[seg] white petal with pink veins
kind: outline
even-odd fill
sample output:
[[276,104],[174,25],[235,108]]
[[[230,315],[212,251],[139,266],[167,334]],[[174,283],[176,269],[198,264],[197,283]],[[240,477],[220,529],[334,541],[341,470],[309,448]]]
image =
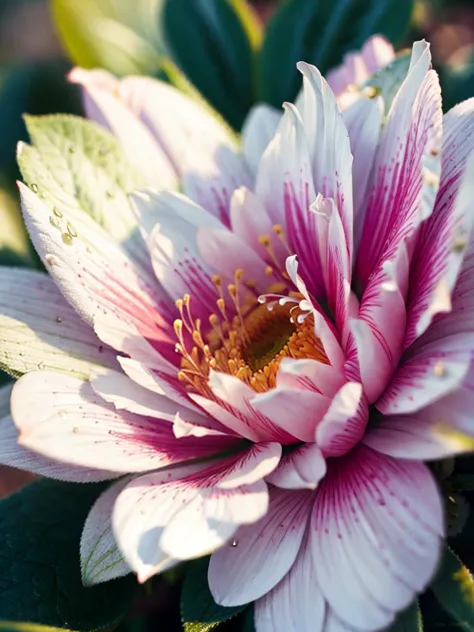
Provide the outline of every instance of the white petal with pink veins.
[[233,489],[242,485],[247,485],[252,484],[266,477],[274,471],[280,460],[282,452],[281,444],[275,443],[261,443],[252,445],[244,454],[241,458],[237,460],[233,466],[230,466],[225,474],[217,484],[220,489]]
[[242,130],[242,139],[244,156],[253,173],[257,173],[261,158],[265,150],[276,131],[277,127],[282,115],[281,111],[262,103],[252,107],[244,123]]
[[275,488],[271,492],[270,505],[267,514],[255,524],[242,527],[236,532],[233,540],[212,554],[208,575],[211,593],[218,604],[225,606],[231,606],[245,604],[261,597],[275,586],[289,571],[299,552],[309,517],[313,500],[312,491],[289,492]]
[[187,96],[181,91],[164,82],[146,77],[132,77],[121,80],[119,88],[119,96],[150,130],[181,176],[184,170],[200,165],[204,157],[213,156],[220,146],[231,147],[235,145],[232,133],[213,111]]
[[317,584],[313,557],[309,546],[306,542],[301,548],[295,562],[287,574],[276,587],[256,602],[255,607],[255,626],[257,632],[280,632],[284,631],[293,632],[323,632],[326,607],[324,598]]
[[347,245],[347,253],[350,263],[352,259],[353,225],[352,172],[352,157],[348,132],[332,91],[317,69],[308,63],[300,62],[296,65],[303,75],[303,97],[301,105],[301,115],[305,134],[308,140],[311,159],[314,188],[325,197],[334,199],[341,218]]
[[[308,142],[299,113],[293,105],[285,103],[285,111],[274,137],[263,154],[257,177],[255,190],[265,207],[272,223],[282,227],[291,254],[298,251],[301,266],[307,280],[311,281],[310,290],[318,295],[323,291],[316,237],[315,216],[308,209],[316,197],[311,170],[311,166]],[[281,268],[285,265],[286,251],[277,263]]]
[[[415,462],[395,460],[364,447],[358,447],[345,457],[332,463],[323,482],[319,487],[312,517],[310,544],[312,548],[318,583],[326,599],[337,617],[351,625],[364,630],[377,630],[389,626],[397,613],[411,603],[416,594],[423,590],[431,579],[438,563],[441,541],[444,534],[442,501],[432,474],[425,465]],[[343,577],[345,590],[340,590]]]
[[82,532],[80,545],[81,571],[82,580],[85,586],[89,586],[108,581],[125,575],[132,572],[119,549],[113,534],[111,521],[113,508],[117,497],[130,481],[130,477],[125,477],[110,487],[97,498],[88,515]]
[[104,470],[71,465],[41,455],[18,444],[18,430],[11,417],[7,416],[0,420],[0,464],[26,471],[49,478],[71,482],[91,482],[102,481],[117,478],[121,473]]
[[251,401],[252,408],[260,412],[290,435],[302,441],[314,441],[316,428],[323,418],[331,403],[331,398],[311,391],[297,391],[290,389],[276,388],[264,393],[256,394]]
[[388,416],[381,418],[375,426],[369,430],[363,441],[366,445],[379,452],[396,458],[409,459],[420,461],[436,460],[472,451],[474,439],[461,434],[447,423],[443,423],[443,415],[441,410],[436,415],[436,403],[431,409],[426,409],[412,415]]
[[[474,154],[467,158],[462,154],[454,154],[452,145],[456,146],[457,139],[452,137],[452,118],[458,118],[454,112],[451,118],[446,115],[445,120],[449,125],[443,146],[443,167],[440,188],[433,214],[421,227],[416,254],[412,265],[408,306],[408,324],[405,345],[408,346],[428,328],[435,314],[452,311],[451,295],[458,277],[471,237],[474,220],[472,209],[472,200],[474,192]],[[474,101],[470,108],[461,114],[455,128],[457,133],[469,135],[469,122],[474,112]],[[471,140],[470,148],[474,150],[474,144]]]
[[146,471],[178,462],[214,454],[229,446],[229,441],[222,437],[186,438],[176,440],[170,423],[153,418],[141,417],[124,411],[118,412],[93,391],[89,384],[68,376],[43,371],[30,373],[22,377],[15,385],[12,397],[12,417],[20,432],[19,440],[22,445],[43,455],[67,463],[91,468],[106,468],[118,472]]
[[83,86],[84,106],[88,118],[93,120],[110,131],[118,140],[131,164],[135,166],[145,178],[148,185],[168,189],[177,189],[178,185],[177,173],[168,158],[150,131],[130,109],[116,97],[118,84],[114,90],[108,81],[99,81],[100,77],[94,78],[94,72],[76,68],[69,74],[69,78],[72,82]]
[[440,87],[436,73],[430,70],[431,58],[427,43],[416,43],[413,48],[412,60],[409,72],[394,100],[381,136],[372,172],[370,194],[357,261],[356,270],[359,280],[365,285],[370,276],[384,260],[393,258],[401,243],[412,235],[423,220],[427,219],[433,210],[441,170],[442,114]]
[[348,382],[338,391],[321,422],[317,427],[315,434],[317,443],[325,457],[331,457],[342,456],[358,443],[363,436],[368,419],[368,407],[361,383]]
[[87,378],[92,368],[101,366],[113,368],[117,367],[116,354],[102,343],[66,300],[51,277],[37,271],[4,267],[0,269],[0,364],[6,368],[19,374],[42,368],[73,374],[82,378]]
[[315,489],[320,480],[323,478],[326,472],[326,464],[320,448],[316,443],[306,443],[283,456],[277,468],[267,477],[267,481],[276,486],[285,489]]
[[343,112],[343,118],[349,134],[351,149],[354,159],[352,171],[354,191],[354,248],[356,252],[361,236],[367,203],[369,180],[382,127],[382,121],[384,106],[381,96],[372,99],[365,97],[361,97]]
[[312,390],[322,393],[330,398],[345,382],[344,375],[328,364],[310,359],[303,359],[283,358],[279,365],[277,376],[277,387],[304,390]]
[[124,410],[146,416],[154,417],[172,422],[178,413],[188,422],[206,424],[206,416],[180,406],[175,402],[162,395],[157,394],[138,385],[125,374],[114,371],[108,371],[92,376],[90,383],[95,392],[106,401],[114,405],[117,410]]
[[238,470],[238,464],[245,462],[245,452],[210,466],[203,463],[154,473],[136,479],[126,487],[119,497],[114,509],[113,518],[114,531],[128,562],[137,573],[141,582],[167,567],[174,560],[189,559],[203,555],[221,545],[234,534],[239,524],[245,524],[259,519],[266,512],[268,504],[268,493],[265,483],[260,480],[231,489],[220,489],[216,486],[229,474]]
[[61,232],[50,223],[50,211],[32,191],[20,183],[19,187],[22,201],[22,209],[31,238],[48,271],[55,280],[66,298],[88,323],[92,323],[96,315],[110,312],[135,325],[143,333],[148,333],[152,338],[159,329],[159,325],[164,325],[157,308],[161,300],[161,295],[151,284],[147,274],[135,267],[123,249],[107,235],[105,231],[84,212],[81,216],[81,224],[76,226],[78,236],[65,241],[62,237]]
[[470,334],[455,334],[423,345],[422,337],[413,349],[408,351],[408,358],[400,364],[386,391],[376,403],[376,408],[386,415],[412,413],[432,403],[451,392],[455,391],[469,370],[471,354],[474,343],[474,336]]

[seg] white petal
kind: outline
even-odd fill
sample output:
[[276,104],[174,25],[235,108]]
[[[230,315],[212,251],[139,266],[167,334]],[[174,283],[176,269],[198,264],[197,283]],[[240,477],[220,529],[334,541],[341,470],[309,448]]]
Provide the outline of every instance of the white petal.
[[286,574],[293,564],[300,549],[312,503],[312,493],[307,491],[289,492],[275,488],[272,492],[270,506],[266,515],[253,525],[242,527],[237,531],[232,542],[217,550],[211,557],[208,576],[211,593],[218,604],[225,606],[233,606],[248,603],[261,597],[275,586]]
[[316,443],[306,443],[283,456],[276,470],[269,474],[267,481],[276,486],[285,489],[315,489],[320,481],[324,476],[326,472],[326,464],[320,448]]
[[282,114],[282,112],[262,103],[255,106],[251,109],[244,123],[242,130],[242,139],[244,155],[253,172],[257,173],[261,158],[265,150],[275,133]]

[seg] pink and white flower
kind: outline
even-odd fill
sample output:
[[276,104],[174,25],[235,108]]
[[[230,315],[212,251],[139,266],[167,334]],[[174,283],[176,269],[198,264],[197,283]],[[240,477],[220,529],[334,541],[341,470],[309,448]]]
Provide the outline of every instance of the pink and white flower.
[[[300,62],[304,88],[296,105],[285,104],[283,117],[260,106],[244,128],[243,150],[221,124],[196,106],[171,88],[147,79],[112,80],[78,72],[92,115],[117,134],[128,154],[154,178],[148,156],[161,150],[168,187],[180,179],[185,194],[148,190],[132,195],[134,218],[150,263],[138,264],[134,251],[114,242],[91,218],[84,216],[73,243],[65,243],[49,221],[50,211],[34,192],[20,184],[26,225],[51,277],[25,271],[0,275],[2,290],[11,294],[8,317],[28,324],[28,332],[19,327],[26,370],[33,364],[26,342],[35,340],[34,354],[56,354],[59,371],[30,371],[15,383],[11,405],[13,421],[2,421],[3,461],[66,480],[117,480],[97,502],[86,523],[82,545],[85,581],[104,581],[132,569],[142,581],[184,559],[212,552],[208,581],[216,602],[228,606],[255,602],[256,632],[382,630],[427,586],[437,566],[444,529],[442,499],[426,462],[471,449],[474,372],[470,366],[474,349],[473,198],[474,99],[461,104],[443,117],[439,84],[426,42],[414,44],[410,67],[387,113],[382,94],[361,95],[341,112],[333,92],[315,67]],[[97,547],[113,549],[114,563],[88,568],[87,559]],[[147,137],[148,155],[141,156],[135,140]],[[136,137],[127,137],[132,120]],[[68,333],[54,338],[59,326]]]

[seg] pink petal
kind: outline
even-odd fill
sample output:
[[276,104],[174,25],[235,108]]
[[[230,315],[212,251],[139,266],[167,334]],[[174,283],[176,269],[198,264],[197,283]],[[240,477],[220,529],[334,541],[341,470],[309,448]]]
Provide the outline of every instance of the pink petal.
[[316,430],[316,441],[325,457],[332,457],[341,456],[345,454],[360,441],[364,434],[368,419],[368,407],[366,398],[363,392],[362,385],[354,382],[347,382],[338,392]]
[[17,373],[23,373],[42,368],[65,372],[83,378],[87,377],[93,367],[104,366],[116,368],[117,362],[113,351],[101,343],[91,329],[68,303],[52,279],[45,274],[31,270],[0,267],[0,310],[2,315],[0,319],[0,364]]
[[418,226],[432,211],[439,182],[442,117],[440,88],[436,73],[429,70],[431,62],[428,46],[418,42],[413,48],[412,61],[409,72],[392,104],[381,138],[374,165],[370,195],[356,268],[358,278],[364,286],[373,272],[386,260],[392,259],[403,241],[412,236]]
[[317,584],[313,558],[311,550],[308,544],[303,544],[294,564],[284,578],[269,592],[255,603],[255,625],[257,632],[278,632],[282,631],[309,632],[318,632],[324,629],[324,623],[326,607],[324,598]]
[[73,238],[71,243],[64,241],[60,231],[51,224],[49,210],[37,196],[20,182],[19,187],[21,193],[23,214],[32,240],[45,265],[68,301],[88,323],[92,323],[96,315],[109,312],[133,325],[144,335],[150,338],[167,338],[169,325],[163,321],[158,310],[163,295],[153,287],[147,274],[135,267],[123,249],[108,236],[106,232],[86,214],[82,213],[81,225],[76,227],[80,237]]
[[152,418],[142,417],[125,412],[118,412],[94,393],[90,385],[69,376],[43,371],[26,374],[15,385],[12,397],[12,416],[20,432],[20,441],[22,445],[47,457],[70,464],[93,468],[101,468],[105,465],[115,472],[147,471],[189,459],[201,458],[229,448],[229,439],[221,437],[185,438],[178,440],[174,437],[171,424]]
[[374,98],[360,97],[354,104],[343,111],[343,118],[349,134],[351,149],[354,159],[352,170],[354,191],[354,247],[356,252],[360,241],[364,222],[367,203],[369,181],[382,127],[382,120],[384,107],[382,99],[378,97]]
[[120,142],[130,163],[134,165],[145,178],[146,183],[159,188],[178,189],[178,180],[176,172],[165,153],[151,133],[135,114],[118,98],[118,90],[119,82],[100,78],[96,73],[102,71],[91,71],[75,68],[69,75],[69,80],[83,86],[84,106],[87,117],[95,121],[110,131]]
[[313,66],[300,61],[297,66],[303,76],[303,95],[301,115],[304,130],[308,143],[313,175],[314,189],[325,197],[334,199],[343,225],[348,258],[351,266],[353,239],[352,164],[352,157],[347,129],[332,91],[317,69]]
[[202,414],[192,411],[188,408],[184,408],[164,395],[158,394],[139,386],[125,374],[114,371],[107,371],[92,376],[91,385],[94,390],[101,398],[110,403],[118,410],[124,410],[141,415],[153,417],[173,422],[177,414],[182,415],[187,422],[206,425],[206,417]]
[[315,489],[320,480],[323,478],[326,472],[326,464],[320,448],[316,443],[306,443],[283,456],[277,468],[267,476],[267,481],[276,486],[283,489]]
[[416,253],[412,267],[410,292],[408,304],[408,328],[405,345],[408,346],[426,330],[437,313],[448,312],[452,309],[451,295],[471,239],[472,228],[474,219],[471,211],[472,191],[472,183],[474,176],[474,158],[467,159],[474,148],[474,130],[472,122],[474,111],[474,99],[454,107],[444,118],[443,162],[440,186],[433,214],[421,227]]
[[[199,464],[151,474],[139,478],[130,483],[120,495],[115,506],[113,518],[114,531],[128,562],[137,573],[140,581],[144,581],[152,575],[168,567],[173,561],[198,557],[221,545],[233,535],[240,524],[246,524],[258,520],[265,514],[268,504],[268,494],[265,482],[256,478],[259,468],[262,473],[268,468],[268,450],[262,450],[254,453],[250,460],[245,452],[211,465]],[[248,467],[251,460],[255,468]],[[267,468],[261,466],[267,461]]]
[[2,448],[0,452],[0,464],[12,467],[49,478],[71,482],[97,482],[116,478],[121,474],[112,471],[78,466],[65,463],[48,458],[24,447],[18,443],[18,430],[10,416],[6,416],[0,420],[0,444]]
[[459,437],[456,429],[440,421],[439,412],[436,416],[437,407],[435,403],[432,410],[426,409],[412,415],[384,416],[377,425],[370,429],[363,441],[365,445],[383,454],[397,458],[424,461],[441,459],[472,451],[472,441],[466,441]]
[[311,391],[297,391],[290,389],[277,388],[264,393],[258,394],[250,401],[253,409],[260,412],[274,424],[290,435],[302,441],[314,441],[316,427],[322,420],[331,402],[330,398]]
[[395,57],[395,52],[391,44],[381,36],[375,35],[368,39],[361,50],[357,52],[349,52],[344,56],[343,63],[332,70],[327,75],[327,80],[329,85],[337,97],[352,86],[359,86],[366,82],[373,73],[390,63]]
[[468,371],[470,363],[470,349],[472,350],[474,342],[472,335],[458,334],[425,344],[420,343],[412,350],[408,352],[407,359],[403,361],[392,379],[388,388],[376,404],[377,409],[385,414],[402,414],[415,412],[457,389]]
[[111,486],[99,496],[89,513],[82,532],[80,545],[81,573],[83,584],[89,586],[108,581],[126,575],[132,571],[123,557],[118,547],[112,531],[112,525],[111,520],[113,507],[118,496],[130,481],[130,477],[125,477]]
[[443,510],[441,498],[431,473],[426,466],[418,462],[398,461],[363,447],[359,447],[344,458],[335,461],[319,488],[312,517],[310,543],[313,553],[318,584],[335,615],[344,622],[364,630],[379,630],[391,624],[396,613],[410,604],[416,594],[424,590],[437,567],[443,530]]
[[214,552],[211,558],[208,577],[210,590],[217,603],[224,606],[231,606],[245,604],[261,597],[275,586],[287,574],[294,562],[300,549],[310,512],[313,496],[309,491],[289,492],[276,489],[272,490],[270,505],[267,514],[253,525],[242,527],[236,532],[233,541]]
[[345,380],[343,374],[336,370],[333,366],[310,359],[303,359],[283,358],[279,366],[277,377],[277,388],[288,388],[302,390],[313,390],[321,393],[331,398],[343,384]]
[[242,136],[243,152],[249,166],[254,174],[257,173],[262,156],[265,150],[275,133],[282,114],[282,112],[262,103],[252,107],[244,123],[242,130]]

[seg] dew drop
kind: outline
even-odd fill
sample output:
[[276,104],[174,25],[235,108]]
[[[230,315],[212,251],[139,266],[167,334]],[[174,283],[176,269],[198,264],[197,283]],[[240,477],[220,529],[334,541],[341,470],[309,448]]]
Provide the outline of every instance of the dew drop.
[[239,543],[238,540],[237,541],[236,539],[232,541],[231,545],[233,548],[237,547]]
[[77,434],[79,432],[79,428],[75,426],[75,427],[72,428],[72,432],[75,434]]
[[57,316],[59,317],[56,318],[56,322],[58,323],[62,323],[63,321],[62,317]]
[[51,225],[56,228],[60,228],[60,223],[57,217],[54,216],[50,216],[49,220]]
[[70,154],[74,154],[76,151],[76,147],[72,146],[69,147],[69,152]]
[[114,192],[110,190],[107,190],[106,194],[107,198],[111,199],[114,198]]
[[62,233],[62,241],[67,245],[71,245],[73,241],[73,237],[68,233]]
[[31,186],[31,190],[35,193],[37,193],[39,189],[37,184],[36,183],[32,183]]
[[53,213],[56,217],[61,218],[63,217],[63,213],[56,207],[53,208]]
[[78,235],[77,231],[73,225],[69,222],[67,222],[67,228],[68,232],[71,236],[72,237],[77,237]]
[[54,260],[54,255],[50,254],[47,254],[45,257],[46,263],[52,266],[53,264],[54,266],[55,258]]

